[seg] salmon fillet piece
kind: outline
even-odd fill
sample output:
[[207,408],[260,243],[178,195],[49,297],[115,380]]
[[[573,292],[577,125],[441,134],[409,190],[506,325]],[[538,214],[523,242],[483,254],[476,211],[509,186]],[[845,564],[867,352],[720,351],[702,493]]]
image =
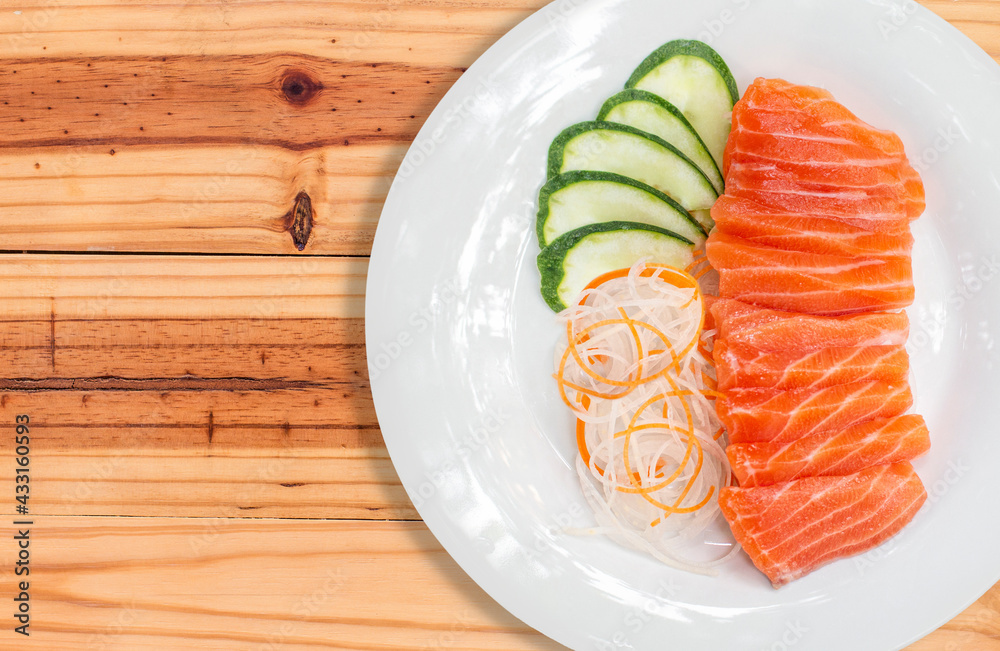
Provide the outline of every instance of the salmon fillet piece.
[[719,297],[732,298],[774,309],[822,315],[832,315],[897,309],[910,305],[915,297],[910,256],[890,256],[863,258],[789,251],[754,245],[744,240],[713,231],[705,244],[710,263],[719,273]]
[[805,85],[794,84],[779,78],[766,79],[761,77],[754,80],[742,98],[744,105],[759,112],[771,110],[785,122],[794,126],[795,131],[813,128],[817,125],[824,125],[830,132],[861,145],[899,156],[904,154],[903,142],[893,132],[876,128],[864,122],[843,105],[836,101],[832,93],[822,88]]
[[925,489],[909,462],[878,466],[845,476],[809,477],[767,486],[722,488],[719,497],[720,507],[736,538],[757,568],[767,576],[775,587],[785,584],[837,559],[864,552],[883,543],[910,522],[927,497]]
[[729,443],[771,441],[777,444],[790,442],[817,432],[847,428],[869,420],[889,418],[904,414],[912,405],[912,395],[908,383],[889,383],[876,381],[843,384],[817,389],[778,390],[763,388],[731,389],[717,401],[717,411],[721,421],[729,433]]
[[778,211],[752,201],[724,195],[718,199],[710,211],[718,233],[739,238],[753,245],[771,247],[785,250],[836,255],[865,257],[885,255],[892,256],[910,256],[914,240],[908,228],[895,232],[879,233],[860,228],[838,220]]
[[746,344],[731,344],[723,339],[715,342],[713,353],[719,390],[728,391],[732,389],[756,387],[778,389],[823,388],[845,383],[876,381],[899,384],[907,381],[909,370],[909,358],[904,346],[878,346],[822,348],[816,350],[788,349],[778,352],[762,351]]
[[734,473],[741,486],[761,486],[812,476],[847,475],[872,466],[909,461],[927,452],[930,446],[929,432],[922,415],[907,414],[893,418],[874,420],[840,430],[830,430],[806,436],[788,443],[759,442],[729,445],[726,451]]
[[718,330],[716,338],[734,344],[746,344],[765,351],[780,352],[795,349],[807,351],[828,347],[874,346],[885,345],[903,346],[907,341],[909,324],[906,312],[869,313],[843,316],[820,316],[769,309],[731,299],[714,299],[711,305],[713,324]]
[[772,207],[809,216],[824,216],[877,232],[897,231],[909,221],[918,217],[925,208],[924,188],[919,176],[907,160],[902,142],[897,135],[868,125],[840,104],[826,90],[791,84],[781,79],[756,79],[734,108],[732,129],[724,155],[724,169],[728,195],[751,199]]

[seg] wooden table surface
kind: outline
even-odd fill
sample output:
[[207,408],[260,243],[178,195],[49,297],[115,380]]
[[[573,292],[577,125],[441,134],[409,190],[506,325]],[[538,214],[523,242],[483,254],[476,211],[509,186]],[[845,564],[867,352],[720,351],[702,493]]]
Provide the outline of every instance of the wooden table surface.
[[[381,438],[366,376],[363,312],[367,261],[382,203],[408,144],[452,82],[499,37],[544,4],[544,0],[28,0],[0,6],[0,429],[0,512],[3,516],[0,645],[3,649],[396,649],[562,649],[506,613],[461,571],[426,529],[400,485]],[[1000,650],[1000,587],[995,587],[961,615],[912,647],[912,651]],[[925,1],[995,57],[1000,56],[1000,0]],[[30,490],[24,505],[15,501],[16,418],[28,416]],[[29,579],[29,638],[14,632],[19,582]],[[23,576],[14,519],[29,519],[28,576]]]

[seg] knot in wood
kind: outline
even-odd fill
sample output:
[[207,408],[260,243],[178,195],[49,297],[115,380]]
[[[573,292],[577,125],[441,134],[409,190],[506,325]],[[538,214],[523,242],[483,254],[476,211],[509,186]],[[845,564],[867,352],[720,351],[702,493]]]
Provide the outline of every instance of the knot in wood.
[[309,238],[313,225],[313,212],[310,196],[304,191],[300,191],[296,197],[292,209],[284,216],[286,228],[290,234],[296,247],[300,251],[304,250]]
[[281,90],[283,95],[287,101],[293,104],[304,104],[310,101],[322,88],[322,84],[317,80],[310,76],[307,72],[300,70],[290,70],[285,73],[281,79]]

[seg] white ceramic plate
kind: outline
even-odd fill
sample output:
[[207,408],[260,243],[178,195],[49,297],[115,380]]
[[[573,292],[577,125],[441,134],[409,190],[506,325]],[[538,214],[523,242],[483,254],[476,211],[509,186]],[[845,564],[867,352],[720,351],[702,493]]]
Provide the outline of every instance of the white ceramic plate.
[[[1000,402],[997,341],[1000,309],[1000,71],[994,62],[957,30],[913,2],[789,0],[560,0],[530,18],[498,42],[456,84],[424,126],[400,169],[381,216],[369,271],[366,314],[369,367],[379,422],[398,474],[425,521],[451,555],[497,601],[526,623],[573,649],[899,649],[946,622],[1000,579],[1000,513],[996,475],[1000,454],[994,409]],[[549,373],[558,328],[538,292],[534,214],[549,142],[567,125],[591,118],[649,52],[673,38],[707,40],[727,59],[742,90],[755,76],[780,76],[795,82],[823,86],[866,121],[898,132],[926,182],[928,209],[914,227],[917,300],[911,310],[911,350],[917,410],[926,416],[933,436],[932,452],[915,464],[931,495],[927,504],[902,534],[868,555],[839,561],[776,591],[741,555],[712,579],[680,573],[605,540],[564,535],[562,527],[591,523],[573,471],[572,420],[559,402]]]

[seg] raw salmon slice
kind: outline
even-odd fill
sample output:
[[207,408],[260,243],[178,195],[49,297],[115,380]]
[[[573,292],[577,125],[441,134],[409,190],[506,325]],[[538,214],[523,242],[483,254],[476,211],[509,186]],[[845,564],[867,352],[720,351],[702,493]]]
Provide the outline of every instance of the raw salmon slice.
[[900,227],[923,212],[925,205],[923,185],[918,174],[907,161],[901,140],[892,132],[876,129],[858,118],[821,89],[793,85],[781,79],[756,79],[734,108],[732,129],[724,156],[727,194],[752,199],[776,209],[839,220],[873,231],[882,232],[899,231]]
[[[828,171],[844,166],[877,168],[884,180],[893,180],[908,184],[911,176],[901,157],[897,154],[884,152],[829,133],[816,133],[814,129],[806,128],[805,133],[783,123],[784,119],[774,119],[773,115],[758,108],[738,103],[734,110],[734,131],[737,135],[730,139],[728,167],[726,173],[727,177],[736,161],[751,162],[758,156],[761,163],[782,161],[791,164],[807,164],[811,162],[822,165]],[[851,175],[858,172],[846,170],[840,173]]]
[[904,146],[899,137],[893,132],[876,128],[866,123],[837,101],[829,91],[816,87],[794,84],[782,79],[757,78],[747,89],[734,111],[734,122],[745,116],[757,117],[769,121],[767,131],[799,135],[804,132],[819,131],[829,138],[838,138],[856,145],[873,149],[905,161]]
[[873,149],[830,134],[803,133],[788,132],[783,125],[769,123],[767,115],[737,104],[734,114],[734,128],[737,135],[731,141],[726,179],[733,171],[733,165],[738,163],[777,170],[794,170],[805,174],[807,180],[815,182],[829,182],[833,180],[842,180],[852,185],[858,185],[860,181],[899,184],[897,190],[905,193],[904,200],[911,200],[914,188],[907,186],[913,179],[908,166],[899,156]]
[[[813,157],[797,160],[769,155],[774,143],[768,141],[765,146],[759,147],[753,152],[740,152],[730,164],[727,182],[731,179],[738,191],[741,187],[756,187],[760,180],[770,181],[770,189],[792,190],[810,187],[831,192],[847,189],[865,192],[868,198],[880,197],[894,200],[905,218],[902,222],[909,223],[910,190],[907,186],[908,179],[906,170],[900,166],[899,161],[889,158],[866,160],[863,165],[852,161],[844,162]],[[767,141],[779,140],[775,136]],[[846,222],[850,216],[846,215],[843,218]]]
[[720,233],[740,238],[750,244],[787,250],[836,255],[869,257],[882,255],[897,256],[910,256],[914,240],[908,228],[894,233],[876,233],[836,220],[776,211],[755,202],[724,195],[718,199],[711,210],[716,230]]
[[710,262],[719,273],[719,297],[732,298],[774,309],[824,315],[831,315],[897,309],[911,304],[914,297],[911,262],[909,256],[886,256],[879,258],[862,258],[797,252],[753,245],[740,239],[713,230],[706,243],[706,251]]
[[730,174],[726,179],[729,196],[744,198],[768,205],[780,210],[838,220],[878,232],[898,231],[908,218],[902,208],[898,196],[872,196],[863,189],[801,184],[793,186],[787,183],[775,182],[760,178],[747,179],[743,178],[736,179]]
[[897,384],[906,382],[909,370],[908,354],[903,346],[879,346],[823,348],[816,350],[787,349],[779,352],[762,351],[746,344],[731,344],[724,340],[717,340],[713,351],[719,391],[756,387],[782,390],[804,388],[821,388],[853,382],[880,381]]
[[763,388],[732,389],[716,403],[720,420],[729,432],[730,443],[741,443],[767,441],[786,443],[817,432],[842,429],[870,420],[894,417],[902,414],[912,406],[912,396],[908,383],[858,382],[817,389],[804,389],[778,390]]
[[800,129],[820,125],[828,132],[857,144],[898,156],[901,160],[905,160],[904,146],[900,138],[893,132],[876,128],[866,123],[837,101],[830,92],[822,88],[793,84],[785,80],[757,78],[743,96],[746,106],[761,111],[771,111],[787,120],[789,114],[799,121]]
[[710,306],[714,325],[719,329],[715,339],[734,344],[746,344],[763,351],[780,352],[794,349],[806,351],[829,347],[874,346],[886,345],[901,346],[906,343],[908,335],[908,318],[905,312],[872,313],[832,317],[811,315],[768,309],[731,299],[715,299]]
[[[760,154],[735,156],[726,177],[727,195],[751,199],[775,207],[805,215],[819,216],[840,221],[875,232],[896,232],[921,214],[925,207],[922,180],[905,169],[893,171],[871,167],[860,168],[854,162],[840,163],[816,158],[802,163],[767,161]],[[747,141],[743,145],[764,152],[780,148]],[[794,148],[799,143],[790,143],[787,148]],[[815,157],[829,154],[816,152]]]
[[733,472],[741,486],[756,486],[773,484],[809,476],[827,476],[851,474],[872,466],[909,461],[925,453],[930,447],[929,433],[922,415],[909,414],[893,418],[869,421],[843,430],[827,431],[807,436],[786,444],[767,442],[732,444],[726,450]]
[[872,167],[861,167],[854,163],[835,163],[811,160],[799,163],[757,160],[757,156],[736,156],[730,166],[726,179],[728,195],[756,200],[774,207],[809,215],[825,216],[873,231],[896,231],[910,222],[909,193],[898,169],[894,173]]
[[[764,106],[751,101],[762,80],[757,80],[734,108],[732,131],[737,135],[727,143],[728,166],[744,155],[761,155],[773,160],[792,163],[811,162],[837,163],[856,168],[877,168],[891,175],[882,179],[902,182],[908,191],[908,198],[918,200],[922,198],[922,186],[908,185],[919,178],[906,158],[902,143],[896,135],[890,132],[873,129],[853,116],[848,120],[832,120],[828,116],[810,115],[799,108]],[[844,170],[842,174],[864,173],[862,169]],[[865,136],[872,134],[885,134],[871,138]]]
[[850,475],[830,477],[811,477],[761,487],[727,487],[720,490],[719,505],[736,538],[753,562],[770,580],[775,587],[785,584],[837,559],[861,553],[881,544],[908,524],[927,498],[926,490],[910,464],[905,463],[877,466]]

